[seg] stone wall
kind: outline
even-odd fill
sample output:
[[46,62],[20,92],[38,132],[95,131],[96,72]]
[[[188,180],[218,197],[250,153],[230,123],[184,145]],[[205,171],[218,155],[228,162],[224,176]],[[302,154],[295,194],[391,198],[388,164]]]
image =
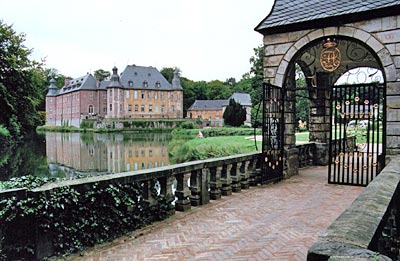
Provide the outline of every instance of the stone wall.
[[399,238],[400,232],[398,227],[400,215],[398,215],[400,190],[400,157],[391,157],[385,169],[378,175],[352,204],[338,219],[334,221],[324,233],[320,236],[318,241],[309,249],[307,260],[366,260],[398,260],[400,257],[400,251]]
[[283,86],[288,73],[288,67],[297,53],[310,42],[317,39],[332,36],[344,36],[359,40],[367,45],[376,53],[383,68],[387,87],[387,154],[396,154],[400,152],[400,79],[400,16],[392,16],[388,17],[380,18],[332,27],[274,34],[264,36],[265,55],[264,62],[264,73],[265,79],[275,86]]

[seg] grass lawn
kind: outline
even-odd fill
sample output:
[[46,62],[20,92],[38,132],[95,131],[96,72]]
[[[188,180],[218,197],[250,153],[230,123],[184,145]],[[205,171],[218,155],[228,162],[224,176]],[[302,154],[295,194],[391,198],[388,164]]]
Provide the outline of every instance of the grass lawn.
[[[219,136],[217,137],[198,138],[185,141],[180,141],[170,142],[169,149],[171,163],[178,163],[196,160],[202,160],[210,158],[214,158],[238,154],[242,154],[256,151],[255,143],[254,140],[246,139],[247,136]],[[257,141],[258,150],[261,150],[261,141]]]

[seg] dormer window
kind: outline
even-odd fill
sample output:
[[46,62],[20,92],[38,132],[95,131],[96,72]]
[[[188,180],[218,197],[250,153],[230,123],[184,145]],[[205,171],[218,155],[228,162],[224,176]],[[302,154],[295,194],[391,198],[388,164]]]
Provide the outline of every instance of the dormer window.
[[129,81],[128,83],[129,87],[133,87],[133,81]]
[[160,82],[157,81],[156,84],[156,88],[160,88],[161,86]]
[[146,88],[148,87],[148,82],[146,81],[143,82],[143,87]]

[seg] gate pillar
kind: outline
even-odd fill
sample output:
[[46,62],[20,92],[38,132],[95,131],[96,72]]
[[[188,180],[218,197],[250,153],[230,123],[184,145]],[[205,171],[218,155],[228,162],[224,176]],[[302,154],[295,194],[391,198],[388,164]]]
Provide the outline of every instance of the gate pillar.
[[329,138],[331,118],[330,117],[330,98],[331,92],[330,88],[331,84],[330,85],[331,79],[330,81],[329,73],[323,72],[317,72],[316,79],[317,86],[310,91],[310,130],[309,139],[317,144],[316,148],[316,152],[315,165],[329,165]]

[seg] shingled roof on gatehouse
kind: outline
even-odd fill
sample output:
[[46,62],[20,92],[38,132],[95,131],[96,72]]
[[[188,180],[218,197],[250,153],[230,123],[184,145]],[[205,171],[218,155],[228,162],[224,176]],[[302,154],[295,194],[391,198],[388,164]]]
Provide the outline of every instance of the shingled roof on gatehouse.
[[254,30],[264,33],[276,33],[293,31],[311,28],[320,27],[332,26],[340,24],[359,21],[371,18],[382,17],[400,13],[400,0],[355,0],[351,1],[335,0],[326,1],[314,0],[276,0],[271,12]]

